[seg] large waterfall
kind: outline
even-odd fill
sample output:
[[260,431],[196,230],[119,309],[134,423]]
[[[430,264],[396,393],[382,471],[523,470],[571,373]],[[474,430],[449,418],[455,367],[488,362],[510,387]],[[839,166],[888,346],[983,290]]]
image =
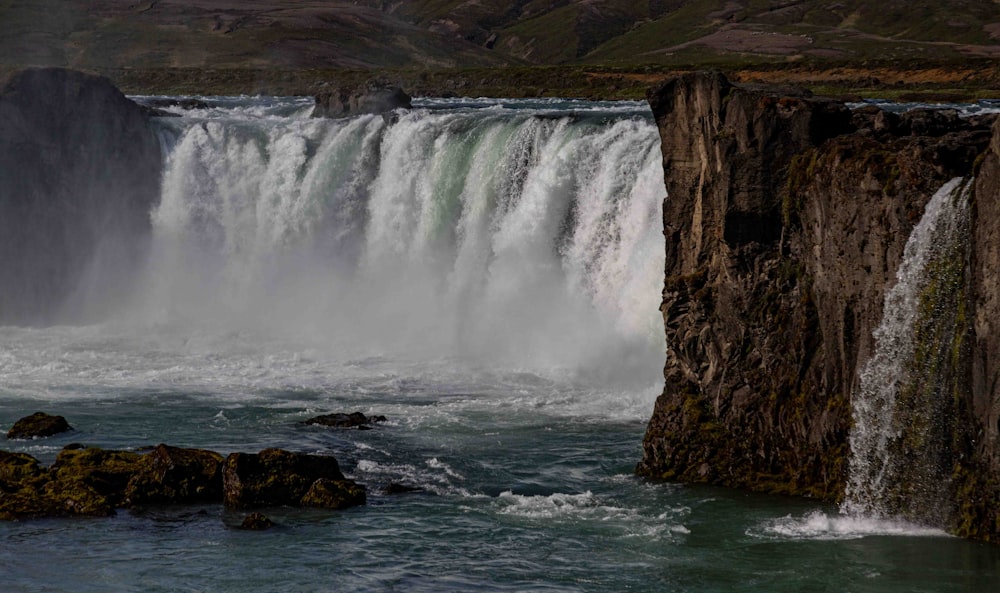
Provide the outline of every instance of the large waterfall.
[[958,178],[946,183],[928,202],[923,216],[907,241],[894,286],[886,293],[882,323],[875,333],[876,351],[860,372],[860,385],[852,400],[854,424],[850,436],[851,454],[844,512],[878,518],[898,516],[932,524],[943,525],[951,468],[948,411],[952,395],[948,379],[960,361],[955,343],[961,317],[968,228],[970,183]]
[[426,101],[408,113],[334,120],[308,118],[309,105],[299,101],[243,101],[224,102],[160,121],[167,157],[161,202],[153,214],[153,245],[146,288],[137,298],[145,318],[259,328],[307,338],[346,353],[417,357],[459,356],[517,367],[564,369],[596,379],[657,381],[661,364],[662,329],[657,312],[663,266],[661,220],[663,180],[657,131],[644,105],[532,102],[505,105],[480,101]]

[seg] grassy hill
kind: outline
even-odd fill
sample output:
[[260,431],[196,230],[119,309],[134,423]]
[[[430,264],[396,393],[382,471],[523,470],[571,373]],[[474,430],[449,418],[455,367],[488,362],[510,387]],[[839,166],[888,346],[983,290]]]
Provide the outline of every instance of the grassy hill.
[[[0,69],[24,65],[62,65],[105,72],[143,88],[158,81],[184,82],[183,72],[217,72],[213,76],[235,81],[284,82],[291,88],[315,83],[318,73],[343,70],[460,71],[469,77],[465,89],[493,86],[492,76],[474,73],[501,67],[529,88],[521,94],[546,93],[573,77],[572,84],[584,88],[609,79],[602,94],[640,85],[636,76],[711,65],[731,70],[808,68],[815,71],[851,65],[902,65],[901,71],[934,64],[960,69],[974,63],[980,80],[994,58],[1000,57],[1000,4],[991,0],[883,0],[877,3],[853,0],[168,0],[0,0]],[[565,76],[546,85],[552,70],[537,70],[534,77],[523,74],[525,67],[561,66]],[[632,74],[608,77],[608,68]]]

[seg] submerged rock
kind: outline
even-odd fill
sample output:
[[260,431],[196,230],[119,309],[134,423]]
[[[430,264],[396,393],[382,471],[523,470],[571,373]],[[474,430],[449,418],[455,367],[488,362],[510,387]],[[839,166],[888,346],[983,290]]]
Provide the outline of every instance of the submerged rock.
[[313,117],[345,117],[366,114],[385,114],[399,108],[411,109],[411,97],[398,86],[376,82],[369,82],[366,86],[359,88],[335,88],[316,94]]
[[424,488],[400,483],[393,482],[390,483],[384,488],[383,493],[387,495],[398,495],[403,494],[423,492]]
[[275,525],[271,519],[259,512],[254,512],[247,515],[243,520],[240,526],[240,529],[249,530],[267,530]]
[[9,430],[6,435],[8,439],[26,439],[47,437],[72,430],[72,428],[63,416],[51,415],[41,412],[37,412],[29,416],[19,419]]
[[224,506],[231,508],[246,508],[276,506],[299,506],[302,499],[316,481],[322,478],[337,481],[345,480],[334,457],[289,452],[281,449],[272,448],[263,450],[257,454],[235,453],[228,455],[223,466]]
[[303,424],[310,425],[318,425],[337,428],[355,428],[364,429],[371,428],[374,423],[386,422],[386,417],[381,415],[367,416],[360,412],[354,412],[352,413],[335,413],[317,416],[304,421]]

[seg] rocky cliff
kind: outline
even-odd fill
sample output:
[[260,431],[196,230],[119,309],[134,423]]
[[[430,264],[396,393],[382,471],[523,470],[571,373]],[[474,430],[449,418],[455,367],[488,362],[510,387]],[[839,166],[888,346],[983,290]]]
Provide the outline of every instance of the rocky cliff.
[[107,79],[63,69],[32,69],[20,71],[0,82],[0,324],[38,324],[74,319],[113,304],[142,250],[143,237],[148,235],[150,206],[158,199],[161,158],[159,142],[149,126],[144,110],[126,98]]
[[[698,73],[675,78],[650,92],[649,97],[661,134],[667,194],[664,204],[666,267],[662,306],[667,342],[664,393],[658,399],[644,441],[640,474],[663,479],[716,484],[835,500],[843,497],[851,452],[852,398],[858,388],[859,370],[872,356],[886,292],[894,283],[906,242],[931,196],[950,178],[970,176],[981,166],[974,199],[973,242],[957,256],[946,299],[918,322],[923,337],[947,344],[931,365],[926,359],[912,363],[937,377],[933,382],[939,417],[929,422],[937,446],[921,459],[913,438],[896,444],[900,456],[939,468],[951,503],[928,515],[907,492],[908,468],[901,467],[892,511],[978,537],[996,537],[997,464],[998,370],[995,353],[999,347],[993,329],[999,307],[996,230],[1000,142],[990,129],[992,117],[962,119],[951,111],[914,111],[899,116],[873,107],[856,110],[794,90],[731,85],[721,74]],[[938,309],[949,310],[947,329],[940,329]],[[899,422],[918,422],[902,413]]]

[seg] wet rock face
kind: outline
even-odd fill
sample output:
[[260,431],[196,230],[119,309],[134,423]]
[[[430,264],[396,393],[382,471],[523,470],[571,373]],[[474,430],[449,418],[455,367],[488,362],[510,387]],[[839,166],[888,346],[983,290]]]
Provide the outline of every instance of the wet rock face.
[[37,412],[29,416],[19,419],[8,431],[6,435],[8,439],[21,439],[42,438],[73,430],[63,416],[51,415],[41,412]]
[[366,114],[385,114],[399,108],[411,109],[411,98],[407,93],[397,86],[383,83],[372,82],[361,88],[336,88],[319,93],[315,99],[315,106],[312,117],[330,117],[335,118]]
[[216,502],[222,500],[222,485],[221,470],[223,458],[220,454],[210,451],[198,449],[183,449],[160,444],[151,452],[143,456],[128,483],[125,493],[125,499],[132,505],[148,504]]
[[49,324],[100,315],[131,283],[130,274],[138,263],[150,230],[149,212],[159,198],[161,148],[142,108],[125,98],[107,79],[61,68],[19,70],[0,82],[0,324]]
[[315,481],[300,501],[301,506],[331,509],[342,509],[366,504],[366,491],[364,487],[349,480],[332,480],[325,478],[320,478]]
[[907,240],[928,199],[950,177],[969,175],[992,138],[988,120],[961,120],[948,113],[917,113],[900,116],[873,110],[851,112],[841,104],[786,90],[733,86],[720,74],[700,73],[678,77],[651,91],[649,99],[660,130],[667,194],[664,204],[666,263],[662,308],[667,340],[664,393],[658,399],[644,441],[644,455],[637,472],[651,477],[734,486],[834,500],[843,494],[847,465],[850,400],[861,367],[875,348],[872,333],[881,320],[885,291],[892,285]]
[[288,505],[299,506],[303,498],[317,480],[323,478],[334,481],[345,480],[334,457],[294,453],[278,449],[266,449],[257,454],[233,453],[226,458],[223,469],[224,504],[229,508],[247,508]]

